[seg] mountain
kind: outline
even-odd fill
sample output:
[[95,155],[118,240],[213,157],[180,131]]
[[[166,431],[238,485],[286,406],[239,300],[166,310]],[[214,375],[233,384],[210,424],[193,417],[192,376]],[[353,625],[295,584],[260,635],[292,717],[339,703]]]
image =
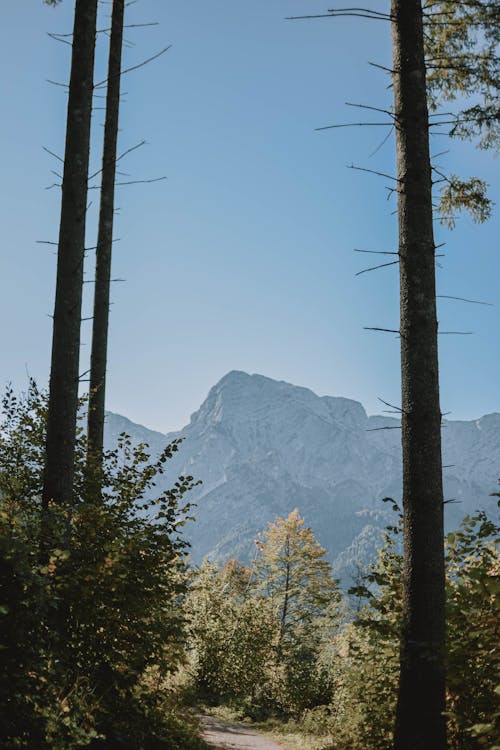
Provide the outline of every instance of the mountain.
[[[381,416],[368,416],[360,402],[340,397],[318,396],[308,389],[261,376],[232,371],[219,381],[182,431],[165,435],[145,429],[116,414],[107,414],[106,441],[109,446],[125,430],[135,442],[148,442],[155,455],[173,438],[184,437],[184,442],[160,482],[162,487],[170,486],[180,474],[190,474],[204,483],[192,495],[197,503],[196,520],[186,533],[192,545],[191,558],[199,563],[204,556],[222,560],[232,556],[247,560],[254,555],[254,536],[278,515],[284,516],[296,507],[324,546],[337,574],[347,582],[373,554],[380,540],[381,529],[395,518],[380,500],[387,496],[399,500],[401,496],[400,430],[398,419]],[[445,421],[443,425],[443,453],[445,497],[450,501],[445,508],[447,528],[455,528],[464,515],[478,508],[493,507],[489,494],[496,490],[500,467],[500,414],[491,414],[474,421]]]

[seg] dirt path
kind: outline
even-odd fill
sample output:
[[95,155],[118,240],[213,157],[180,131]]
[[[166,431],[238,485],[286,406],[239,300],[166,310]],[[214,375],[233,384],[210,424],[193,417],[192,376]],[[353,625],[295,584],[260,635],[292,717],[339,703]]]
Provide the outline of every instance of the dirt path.
[[271,740],[241,724],[227,722],[219,720],[214,717],[204,715],[200,717],[203,739],[208,743],[216,748],[231,750],[284,750],[283,746]]

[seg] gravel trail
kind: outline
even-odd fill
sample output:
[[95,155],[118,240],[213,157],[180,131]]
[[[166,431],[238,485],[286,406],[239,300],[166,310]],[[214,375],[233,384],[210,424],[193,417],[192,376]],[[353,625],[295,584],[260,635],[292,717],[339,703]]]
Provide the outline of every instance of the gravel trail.
[[283,745],[271,740],[241,724],[226,722],[210,716],[202,715],[200,718],[203,739],[208,743],[216,748],[227,750],[284,750]]

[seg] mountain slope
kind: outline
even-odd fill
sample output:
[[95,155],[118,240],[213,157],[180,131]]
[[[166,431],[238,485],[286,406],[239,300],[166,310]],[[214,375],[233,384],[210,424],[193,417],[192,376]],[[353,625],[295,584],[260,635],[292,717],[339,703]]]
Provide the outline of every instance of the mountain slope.
[[[148,442],[155,454],[171,439],[182,436],[185,440],[170,466],[169,476],[160,478],[164,487],[175,480],[176,475],[189,473],[203,481],[195,496],[197,502],[196,521],[186,532],[192,544],[192,558],[197,563],[206,555],[219,559],[235,556],[247,559],[253,555],[255,535],[278,515],[286,515],[296,506],[327,549],[338,575],[347,578],[355,573],[358,560],[361,564],[372,555],[380,537],[380,530],[391,517],[380,500],[385,496],[401,498],[400,434],[397,420],[381,416],[368,417],[360,402],[338,397],[319,397],[310,390],[256,375],[234,371],[229,373],[210,390],[207,398],[182,431],[163,436],[110,413],[107,419],[107,442],[112,441],[120,431],[127,431],[134,440]],[[495,490],[500,469],[500,414],[492,414],[475,421],[445,422],[443,429],[446,498],[461,501],[446,505],[447,526],[454,527],[462,516],[476,508],[490,505],[489,493]]]

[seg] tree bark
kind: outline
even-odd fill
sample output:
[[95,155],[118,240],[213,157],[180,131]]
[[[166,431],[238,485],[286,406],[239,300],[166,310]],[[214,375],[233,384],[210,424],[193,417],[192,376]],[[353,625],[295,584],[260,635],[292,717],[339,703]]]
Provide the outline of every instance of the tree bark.
[[72,57],[67,114],[67,122],[58,253],[47,427],[44,483],[42,501],[43,508],[52,500],[58,503],[71,503],[73,496],[74,462],[78,400],[80,335],[89,158],[97,4],[97,0],[76,0],[74,22]]
[[435,279],[435,248],[433,232],[432,179],[429,149],[428,115],[421,0],[392,0],[391,7],[393,44],[394,90],[397,157],[400,285],[400,332],[401,336],[404,568],[403,621],[400,660],[400,678],[395,727],[394,750],[442,750],[446,749],[444,648],[445,638],[445,599],[443,505],[437,330]]
[[101,194],[96,259],[95,287],[90,376],[88,424],[88,446],[87,465],[89,480],[92,485],[100,486],[100,470],[102,466],[103,440],[105,412],[105,397],[111,266],[113,234],[115,181],[119,116],[124,9],[125,4],[124,0],[114,0],[113,5],[108,67],[106,110],[103,153]]

